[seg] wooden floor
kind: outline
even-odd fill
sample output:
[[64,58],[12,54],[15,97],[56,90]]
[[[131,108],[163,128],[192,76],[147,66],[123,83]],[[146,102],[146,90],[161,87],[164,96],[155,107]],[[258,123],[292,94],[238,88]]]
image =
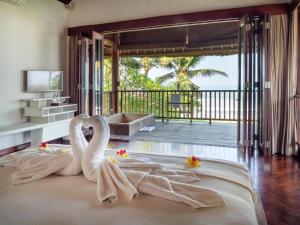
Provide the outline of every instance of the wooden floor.
[[155,129],[151,132],[138,132],[131,137],[125,136],[120,136],[112,135],[111,139],[112,138],[116,140],[146,141],[157,142],[169,142],[174,143],[193,144],[209,146],[215,146],[236,147],[237,143],[237,124],[234,122],[223,122],[213,121],[211,125],[207,122],[195,122],[191,125],[187,122],[182,122],[172,121],[168,124],[159,122],[156,122]]
[[269,225],[300,225],[300,164],[297,159],[290,157],[285,157],[269,156],[267,157],[254,155],[250,160],[246,158],[235,148],[218,147],[210,146],[191,145],[187,144],[134,141],[125,142],[111,141],[108,147],[117,149],[124,148],[130,151],[141,152],[150,152],[162,154],[181,155],[181,156],[194,155],[217,158],[235,161],[245,161],[249,168],[253,178],[254,186],[260,195],[262,201],[266,216]]
[[249,162],[249,166],[254,181],[254,185],[256,189],[260,194],[267,220],[269,225],[300,225],[300,165],[299,160],[292,157],[284,157],[270,156],[268,157],[254,157]]

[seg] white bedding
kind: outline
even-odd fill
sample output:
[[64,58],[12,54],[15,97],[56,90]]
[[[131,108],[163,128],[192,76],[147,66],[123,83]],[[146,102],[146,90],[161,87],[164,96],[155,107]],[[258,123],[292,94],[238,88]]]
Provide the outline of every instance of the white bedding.
[[[265,224],[264,216],[262,212],[257,213],[256,193],[253,191],[251,179],[245,166],[235,163],[229,163],[225,161],[204,160],[201,168],[197,170],[197,174],[201,179],[196,183],[202,187],[211,188],[217,191],[222,196],[226,203],[224,207],[220,207],[205,209],[194,209],[186,205],[145,195],[141,195],[131,202],[115,206],[104,206],[99,203],[96,194],[96,187],[95,183],[89,181],[82,176],[61,177],[53,175],[44,179],[35,182],[19,185],[11,185],[10,180],[11,173],[16,169],[8,167],[0,167],[0,224],[10,225],[13,224],[28,224],[32,225],[37,224],[73,224],[138,225],[156,225],[207,224],[250,225]],[[155,162],[161,163],[167,165],[171,168],[182,168],[185,159],[181,157],[161,156],[129,153],[132,155],[149,158]],[[116,154],[114,151],[106,151],[106,155]]]

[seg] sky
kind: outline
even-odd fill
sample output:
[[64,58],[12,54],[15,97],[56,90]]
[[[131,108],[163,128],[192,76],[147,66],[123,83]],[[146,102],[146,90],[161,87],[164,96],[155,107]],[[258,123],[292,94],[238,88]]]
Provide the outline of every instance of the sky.
[[[237,89],[238,75],[238,55],[231,55],[229,56],[210,56],[204,57],[198,66],[199,69],[210,69],[208,68],[220,70],[227,73],[229,77],[219,76],[221,75],[216,75],[212,77],[199,77],[192,79],[199,87],[200,85],[200,90],[228,90],[233,89],[231,90]],[[153,79],[161,75],[168,73],[168,70],[163,69],[159,68],[155,68],[149,71],[149,76]]]

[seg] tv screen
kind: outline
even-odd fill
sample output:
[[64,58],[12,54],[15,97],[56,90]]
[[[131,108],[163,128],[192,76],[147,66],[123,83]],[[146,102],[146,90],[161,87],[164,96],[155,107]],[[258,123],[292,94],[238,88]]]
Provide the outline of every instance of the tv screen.
[[45,92],[58,91],[62,91],[63,89],[63,72],[61,71],[27,71],[26,76],[26,91],[29,92]]

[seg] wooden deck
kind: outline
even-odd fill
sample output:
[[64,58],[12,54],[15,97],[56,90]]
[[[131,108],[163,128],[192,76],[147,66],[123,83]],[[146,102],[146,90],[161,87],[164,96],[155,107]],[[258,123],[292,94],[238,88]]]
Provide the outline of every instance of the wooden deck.
[[236,147],[237,143],[237,127],[236,123],[232,122],[212,122],[211,126],[208,122],[195,122],[191,125],[187,122],[173,122],[173,121],[168,124],[159,122],[156,122],[155,129],[151,132],[138,132],[131,137],[125,136],[120,136],[112,135],[110,139],[115,140],[143,141],[175,143],[209,146]]

